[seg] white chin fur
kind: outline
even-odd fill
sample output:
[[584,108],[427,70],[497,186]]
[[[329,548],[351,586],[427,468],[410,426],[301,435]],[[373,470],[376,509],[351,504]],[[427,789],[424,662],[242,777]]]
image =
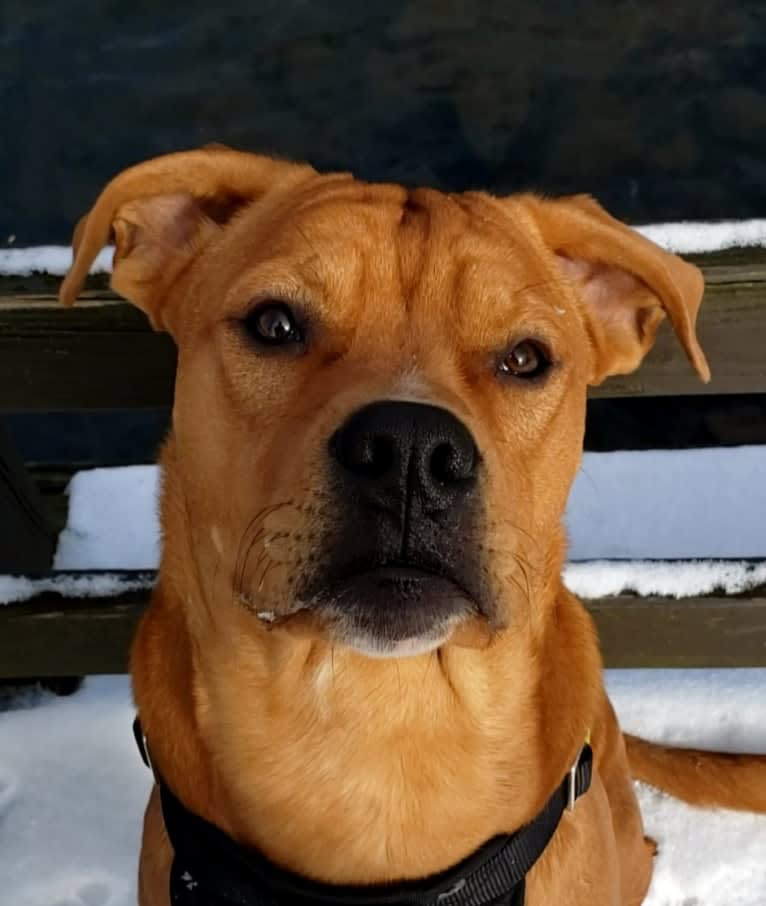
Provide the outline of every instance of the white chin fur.
[[448,631],[433,637],[417,637],[406,639],[396,642],[387,642],[369,637],[348,637],[344,639],[344,644],[353,650],[367,657],[381,659],[391,659],[423,655],[438,649],[447,639],[449,635]]

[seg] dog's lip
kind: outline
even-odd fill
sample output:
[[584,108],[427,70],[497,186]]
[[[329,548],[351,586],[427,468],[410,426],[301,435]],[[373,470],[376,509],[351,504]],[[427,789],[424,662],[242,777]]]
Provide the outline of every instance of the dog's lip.
[[338,614],[324,609],[322,604],[356,587],[373,584],[386,594],[389,585],[391,596],[414,591],[417,586],[426,591],[427,586],[435,586],[436,593],[457,602],[462,600],[462,607],[455,611],[443,626],[444,638],[438,641],[438,648],[447,638],[459,647],[472,648],[484,648],[489,644],[497,627],[478,597],[466,590],[462,583],[439,566],[404,561],[358,563],[329,578],[309,595],[296,601],[297,606],[287,612],[279,614],[271,612],[259,613],[259,617],[269,630],[276,629],[286,631],[295,638],[315,640],[319,638],[333,639]]
[[395,557],[388,559],[368,558],[364,557],[328,572],[322,578],[321,585],[315,586],[305,598],[311,607],[360,582],[372,582],[380,586],[390,586],[393,595],[408,589],[421,588],[425,590],[428,586],[441,587],[443,593],[462,598],[469,610],[480,616],[490,617],[487,603],[479,592],[462,581],[460,576],[445,563],[424,557]]
[[392,560],[379,563],[358,563],[334,576],[328,578],[325,589],[341,588],[360,580],[372,580],[382,585],[391,585],[394,592],[397,586],[402,587],[434,583],[452,591],[465,600],[477,614],[484,614],[485,610],[481,598],[464,584],[459,578],[439,564],[406,560]]
[[402,562],[391,562],[378,565],[373,565],[354,569],[345,573],[340,578],[341,582],[365,576],[369,576],[391,581],[424,581],[436,579],[446,581],[463,590],[459,582],[443,572],[417,564]]

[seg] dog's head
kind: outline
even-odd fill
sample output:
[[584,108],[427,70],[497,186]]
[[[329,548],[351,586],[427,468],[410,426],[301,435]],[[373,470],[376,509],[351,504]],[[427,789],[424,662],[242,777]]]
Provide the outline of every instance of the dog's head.
[[696,370],[707,380],[708,368],[694,334],[703,289],[700,272],[614,220],[586,196],[552,201],[529,195],[498,199],[478,192],[459,195],[363,183],[343,174],[319,175],[314,169],[216,147],[158,158],[125,171],[108,185],[75,234],[75,262],[60,291],[63,301],[73,303],[93,258],[112,235],[116,247],[112,285],[177,340],[179,355],[171,442],[167,454],[164,570],[195,568],[197,608],[222,625],[246,622],[258,636],[275,628],[380,655],[412,654],[447,644],[479,646],[520,615],[532,620],[531,592],[559,569],[563,553],[561,516],[580,459],[587,385],[636,368],[653,343],[658,324],[667,315]]

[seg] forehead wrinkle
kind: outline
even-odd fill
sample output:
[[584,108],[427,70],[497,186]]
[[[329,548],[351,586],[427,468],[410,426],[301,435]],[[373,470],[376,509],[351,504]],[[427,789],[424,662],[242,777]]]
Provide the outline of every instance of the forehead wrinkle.
[[319,280],[319,273],[316,264],[321,258],[320,254],[316,249],[313,243],[299,223],[293,224],[296,231],[307,246],[309,250],[309,257],[299,260],[298,266],[304,268],[308,271],[312,272],[316,279]]
[[512,262],[487,260],[472,247],[455,259],[455,276],[451,287],[452,301],[451,308],[455,327],[470,334],[471,340],[479,346],[504,332],[510,337],[517,329],[540,330],[553,337],[571,326],[568,316],[571,312],[564,299],[550,293],[561,282],[542,274],[525,274],[512,267]]
[[285,251],[267,255],[238,275],[221,297],[222,308],[241,307],[258,296],[272,296],[286,301],[307,304],[321,311],[334,311],[339,314],[358,304],[359,286],[363,278],[360,273],[365,259],[364,248],[354,240],[345,244],[342,267],[333,266],[333,256],[313,249],[311,243],[305,246],[300,256],[291,255]]
[[431,232],[431,213],[422,196],[416,191],[407,193],[401,203],[395,240],[397,251],[398,279],[402,299],[405,311],[411,311],[416,291],[422,280],[427,257],[427,245]]
[[518,260],[528,262],[528,268],[541,275],[536,281],[541,286],[548,283],[558,287],[564,282],[550,250],[546,248],[535,222],[521,203],[513,196],[503,199],[480,192],[469,192],[451,196],[456,203],[467,212],[470,218],[483,226],[486,234],[491,238],[494,249],[506,248],[505,260]]
[[401,275],[401,289],[407,312],[412,313],[416,305],[421,314],[428,316],[444,313],[454,292],[454,287],[460,276],[456,274],[470,227],[470,216],[451,196],[435,190],[419,188],[408,192],[400,206],[398,240]]
[[288,198],[284,211],[291,221],[301,217],[308,223],[315,224],[330,220],[333,226],[351,221],[366,209],[367,218],[396,210],[406,193],[403,187],[392,184],[370,184],[348,179],[329,185],[310,186],[297,198]]
[[356,179],[349,173],[322,174],[318,173],[311,178],[290,186],[283,191],[278,184],[272,192],[267,193],[257,204],[270,209],[277,216],[293,216],[323,205],[364,202],[396,196],[401,197],[403,188],[394,184],[382,184],[366,183]]
[[539,232],[533,219],[529,216],[521,205],[516,202],[514,196],[502,199],[480,192],[469,192],[450,196],[474,221],[482,224],[485,229],[495,240],[500,239],[503,245],[517,246],[526,257],[530,257],[547,270],[549,263],[541,252]]
[[347,230],[352,235],[359,235],[359,221],[360,209],[367,208],[365,221],[379,212],[396,210],[406,190],[394,184],[370,184],[355,180],[349,174],[332,174],[327,176],[318,176],[280,192],[278,187],[259,201],[249,207],[234,227],[240,233],[253,230],[260,235],[267,245],[281,245],[290,236],[291,228],[300,228],[303,241],[313,246],[315,240],[321,240],[336,234],[338,230]]
[[535,225],[520,205],[510,209],[498,199],[481,193],[465,193],[451,196],[451,200],[462,210],[468,223],[462,234],[461,253],[471,260],[477,274],[485,273],[495,278],[496,282],[508,286],[511,281],[516,285],[507,298],[513,299],[519,294],[536,289],[545,290],[550,287],[560,286],[563,280],[551,257],[543,247]]

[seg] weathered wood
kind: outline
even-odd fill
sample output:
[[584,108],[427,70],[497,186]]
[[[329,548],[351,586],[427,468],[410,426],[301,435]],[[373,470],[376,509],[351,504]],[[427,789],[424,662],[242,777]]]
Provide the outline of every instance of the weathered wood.
[[614,668],[659,668],[766,667],[766,588],[759,588],[746,597],[717,596],[680,600],[655,597],[621,596],[586,602],[597,626],[606,666]]
[[119,673],[127,672],[129,646],[148,599],[146,591],[126,592],[115,597],[66,599],[55,593],[44,593],[31,600],[14,604],[0,605],[0,679],[17,679]]
[[[656,667],[766,667],[766,587],[754,590],[749,597],[715,596],[683,600],[621,596],[585,602],[597,625],[607,668]],[[125,672],[129,644],[148,599],[147,592],[130,592],[110,598],[66,599],[48,592],[26,602],[0,606],[0,679]]]
[[709,384],[701,383],[686,359],[668,323],[662,324],[655,346],[640,369],[632,375],[618,376],[591,390],[591,397],[652,396],[751,393],[766,393],[766,282],[712,283],[708,285],[698,324],[699,338],[710,363],[713,378]]
[[[171,405],[176,353],[167,335],[153,333],[143,315],[102,289],[90,289],[75,309],[63,310],[55,300],[55,280],[40,277],[0,279],[0,410],[38,410],[161,407]],[[614,378],[592,391],[592,397],[608,397],[751,393],[766,393],[766,261],[761,249],[701,258],[705,263],[707,289],[699,326],[701,340],[710,360],[714,378],[709,385],[699,383],[667,324],[663,325],[655,348],[637,374]]]
[[136,308],[111,298],[89,294],[74,309],[63,309],[52,296],[0,296],[0,410],[32,410],[145,408],[168,404],[172,396],[176,356],[174,346],[168,335],[152,332],[146,319]]

